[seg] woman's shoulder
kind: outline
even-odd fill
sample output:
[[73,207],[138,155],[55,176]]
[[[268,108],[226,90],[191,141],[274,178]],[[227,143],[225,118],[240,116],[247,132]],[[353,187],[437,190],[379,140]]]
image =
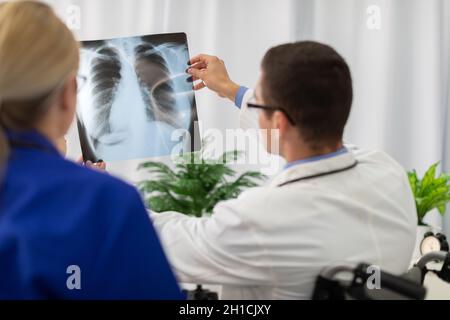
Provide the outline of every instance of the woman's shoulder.
[[94,225],[101,225],[106,219],[109,225],[119,225],[126,219],[138,220],[147,215],[142,198],[136,188],[126,182],[112,176],[108,173],[85,167],[73,162],[67,161],[64,165],[62,176],[66,176],[68,179],[59,179],[58,184],[60,189],[58,201],[65,204],[69,203],[71,204],[67,210],[73,210],[77,216],[85,215],[91,217],[88,219]]

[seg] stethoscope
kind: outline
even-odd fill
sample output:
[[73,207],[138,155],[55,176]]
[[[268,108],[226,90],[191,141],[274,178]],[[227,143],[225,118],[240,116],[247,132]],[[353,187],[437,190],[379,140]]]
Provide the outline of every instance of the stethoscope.
[[350,170],[357,166],[358,162],[356,159],[355,162],[349,166],[343,168],[330,171],[303,177],[287,181],[278,185],[278,187],[283,187],[283,186],[302,181],[321,177],[338,173]]

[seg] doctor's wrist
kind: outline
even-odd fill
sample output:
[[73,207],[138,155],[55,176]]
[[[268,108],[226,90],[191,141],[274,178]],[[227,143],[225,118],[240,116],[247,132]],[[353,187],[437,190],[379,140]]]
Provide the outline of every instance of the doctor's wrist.
[[222,91],[222,96],[225,97],[234,102],[237,94],[239,90],[240,86],[232,81],[226,83]]

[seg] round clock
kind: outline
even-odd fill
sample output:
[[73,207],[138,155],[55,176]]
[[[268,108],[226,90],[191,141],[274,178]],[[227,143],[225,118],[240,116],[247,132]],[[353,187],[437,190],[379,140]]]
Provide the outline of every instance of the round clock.
[[436,235],[432,232],[427,232],[424,236],[423,240],[421,242],[420,247],[420,251],[422,255],[424,255],[431,252],[442,251],[449,251],[449,245],[444,234],[438,233]]

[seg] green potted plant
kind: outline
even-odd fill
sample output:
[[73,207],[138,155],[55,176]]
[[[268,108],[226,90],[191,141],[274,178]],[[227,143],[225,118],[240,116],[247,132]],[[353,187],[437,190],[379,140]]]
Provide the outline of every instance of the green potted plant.
[[236,171],[229,167],[228,163],[233,160],[237,160],[241,153],[237,151],[226,152],[216,159],[208,158],[205,154],[207,142],[205,142],[200,151],[189,153],[176,157],[174,170],[160,162],[149,161],[141,164],[139,169],[148,171],[151,175],[151,179],[139,183],[138,187],[143,195],[147,206],[154,212],[175,211],[191,216],[201,217],[212,213],[214,206],[221,201],[237,197],[244,189],[256,186],[267,177],[257,171],[249,171],[241,174],[236,178]]
[[418,220],[418,225],[416,239],[416,245],[414,255],[414,259],[420,258],[420,251],[419,249],[420,243],[424,237],[424,234],[432,230],[431,226],[429,226],[424,222],[424,218],[427,213],[433,210],[436,210],[443,216],[446,210],[446,206],[450,201],[450,175],[446,173],[442,173],[438,176],[436,176],[436,170],[439,164],[439,162],[432,165],[426,172],[422,178],[419,178],[415,170],[408,172],[409,181],[416,203],[416,209]]
[[408,172],[409,181],[414,195],[419,225],[422,226],[426,225],[423,220],[426,214],[436,208],[441,215],[445,214],[447,202],[450,202],[450,174],[442,173],[438,176],[436,176],[436,170],[439,162],[432,165],[426,172],[422,179],[419,178],[415,170]]

